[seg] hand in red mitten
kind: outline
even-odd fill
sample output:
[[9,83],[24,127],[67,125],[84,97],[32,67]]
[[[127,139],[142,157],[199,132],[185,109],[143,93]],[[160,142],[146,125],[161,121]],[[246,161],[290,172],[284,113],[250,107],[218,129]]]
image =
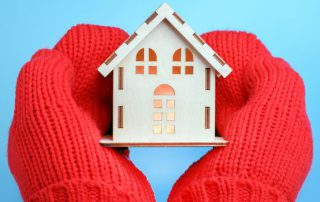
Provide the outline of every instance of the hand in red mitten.
[[312,158],[312,143],[310,125],[305,111],[304,88],[302,80],[297,73],[293,71],[287,63],[280,59],[274,58],[256,38],[250,34],[235,32],[213,32],[202,35],[203,39],[219,53],[234,70],[227,79],[217,78],[216,97],[217,132],[231,142],[224,148],[215,148],[190,167],[188,171],[176,182],[169,196],[169,201],[255,201],[294,201],[309,170]]
[[80,25],[70,30],[56,46],[53,50],[42,50],[36,53],[21,71],[17,83],[15,112],[9,138],[8,155],[10,168],[18,184],[23,197],[26,201],[154,201],[153,193],[145,177],[127,158],[110,148],[102,148],[99,143],[102,133],[110,127],[112,115],[112,78],[105,79],[98,73],[97,68],[109,54],[110,54],[127,38],[127,34],[119,29],[95,26]]

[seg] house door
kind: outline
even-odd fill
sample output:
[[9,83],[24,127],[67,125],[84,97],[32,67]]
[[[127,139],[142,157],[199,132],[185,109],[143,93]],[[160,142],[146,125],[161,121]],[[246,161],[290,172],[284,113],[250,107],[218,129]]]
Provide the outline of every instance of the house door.
[[153,134],[175,134],[175,92],[173,88],[169,85],[167,84],[162,84],[157,87],[156,87],[154,91],[153,110]]

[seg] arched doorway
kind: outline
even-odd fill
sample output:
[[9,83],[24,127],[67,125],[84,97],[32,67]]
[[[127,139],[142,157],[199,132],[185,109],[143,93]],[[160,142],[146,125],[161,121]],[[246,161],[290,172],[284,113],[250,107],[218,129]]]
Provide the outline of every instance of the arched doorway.
[[162,84],[158,86],[157,86],[154,91],[153,108],[153,133],[156,134],[174,134],[175,132],[175,126],[174,122],[176,117],[175,116],[175,92],[173,88],[169,85],[167,84]]

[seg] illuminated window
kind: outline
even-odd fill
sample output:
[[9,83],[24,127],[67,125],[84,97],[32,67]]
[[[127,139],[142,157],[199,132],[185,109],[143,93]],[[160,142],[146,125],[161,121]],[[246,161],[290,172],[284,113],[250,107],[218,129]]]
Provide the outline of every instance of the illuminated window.
[[175,106],[175,100],[167,100],[167,108],[174,108]]
[[[157,73],[157,57],[156,53],[153,49],[149,48],[147,49],[143,48],[139,50],[136,55],[136,74],[142,74],[147,73],[151,75],[156,75]],[[145,70],[145,68],[148,68],[148,70]],[[146,51],[147,50],[149,51]]]
[[193,74],[193,66],[185,66],[185,74]]
[[160,112],[155,112],[153,118],[154,121],[161,121],[162,119],[162,113]]
[[173,112],[168,112],[167,115],[167,121],[174,121],[175,119],[175,113]]
[[168,135],[169,134],[174,134],[175,132],[175,126],[173,125],[167,125],[166,129],[168,130],[166,131]]
[[136,66],[136,74],[144,74],[144,66]]
[[162,126],[160,125],[154,125],[153,128],[153,133],[156,134],[161,134],[162,132]]
[[177,50],[176,50],[173,56],[173,61],[177,62],[175,61],[181,61],[181,48]]
[[136,56],[136,61],[144,61],[144,48],[143,48],[139,50]]
[[157,67],[155,66],[149,66],[148,69],[148,73],[151,74],[157,74]]
[[174,90],[170,85],[166,84],[162,84],[158,86],[154,91],[154,95],[175,95],[175,91]]
[[172,69],[172,74],[181,74],[181,66],[173,66]]
[[193,56],[192,52],[188,49],[186,49],[185,56],[185,60],[188,62],[193,62]]
[[169,85],[167,84],[161,84],[155,88],[154,93],[153,107],[153,111],[151,115],[153,115],[153,133],[156,134],[162,134],[164,135],[175,134],[175,119],[176,121],[175,112],[175,97],[174,99],[175,92],[173,88]]
[[180,48],[174,52],[172,60],[173,60],[172,73],[173,74],[181,74],[181,69],[184,68],[184,73],[187,75],[193,75],[194,71],[193,70],[193,63],[194,59],[193,57],[193,53],[187,48],[184,49]]
[[162,100],[157,99],[153,101],[153,107],[156,108],[162,108]]
[[149,61],[151,61],[156,62],[157,60],[157,56],[154,50],[150,48],[148,49],[149,51]]

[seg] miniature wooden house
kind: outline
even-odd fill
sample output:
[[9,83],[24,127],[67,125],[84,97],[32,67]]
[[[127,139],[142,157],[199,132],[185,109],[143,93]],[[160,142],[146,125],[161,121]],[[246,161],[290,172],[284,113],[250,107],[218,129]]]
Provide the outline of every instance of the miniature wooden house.
[[105,136],[100,142],[105,145],[120,147],[129,146],[221,146],[227,143],[224,139],[215,136],[215,78],[217,74],[226,77],[233,70],[188,26],[168,4],[163,4],[146,20],[144,24],[121,45],[98,69],[101,74],[106,77],[113,71],[113,135]]

